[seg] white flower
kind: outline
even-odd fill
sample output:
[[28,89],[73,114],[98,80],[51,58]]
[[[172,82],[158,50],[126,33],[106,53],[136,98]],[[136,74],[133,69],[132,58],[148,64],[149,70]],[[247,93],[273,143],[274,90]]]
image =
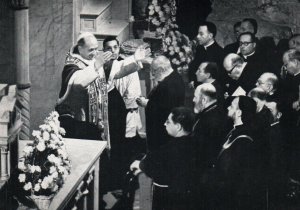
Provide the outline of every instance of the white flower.
[[30,166],[30,173],[39,172],[41,172],[41,170],[40,166],[37,166],[34,165]]
[[148,6],[149,10],[154,10],[154,6],[152,5],[150,5]]
[[56,149],[58,147],[53,143],[51,143],[47,146],[52,149]]
[[27,190],[26,191],[31,189],[32,188],[32,184],[29,182],[25,184],[23,188],[25,189],[23,190]]
[[180,65],[180,61],[178,59],[175,63],[176,65]]
[[53,141],[56,142],[60,141],[60,140],[56,134],[52,133],[51,132],[50,136]]
[[43,134],[43,138],[46,142],[47,141],[50,139],[50,134],[46,131],[44,131]]
[[174,47],[170,46],[168,49],[171,51],[175,50],[174,49]]
[[34,191],[38,192],[40,189],[40,184],[38,182],[36,185],[35,183],[34,190]]
[[65,135],[66,132],[65,129],[60,127],[59,129],[59,133],[62,135]]
[[164,15],[163,11],[159,11],[158,13],[159,17],[163,17]]
[[52,174],[51,175],[53,178],[54,179],[58,177],[58,172],[56,171]]
[[58,151],[57,151],[60,156],[64,159],[67,159],[67,155],[66,151],[62,149],[58,149]]
[[18,176],[19,182],[23,183],[21,182],[25,182],[26,178],[26,175],[24,174],[19,174],[19,178]]
[[166,18],[165,17],[161,17],[160,20],[161,22],[165,22],[166,20]]
[[158,3],[158,1],[156,0],[152,0],[152,4],[155,5],[159,4]]
[[43,189],[47,189],[49,187],[49,183],[45,181],[42,181],[41,186]]
[[179,56],[182,57],[184,56],[184,53],[183,52],[179,52]]
[[41,131],[35,130],[32,132],[32,136],[37,137],[41,135]]
[[173,56],[175,53],[173,50],[169,52],[169,55]]
[[177,45],[177,41],[174,40],[172,43],[172,44],[175,48]]
[[56,167],[55,166],[51,166],[49,170],[49,173],[52,174],[52,173],[56,172]]
[[185,62],[186,60],[186,58],[185,57],[181,57],[180,60],[181,62]]
[[173,58],[171,62],[174,64],[176,64],[177,59],[175,58]]
[[37,150],[41,152],[45,150],[46,146],[44,142],[45,141],[39,141],[38,145],[36,146]]
[[175,52],[179,53],[180,52],[180,48],[179,47],[175,47]]
[[154,10],[149,10],[149,15],[151,16],[156,12]]
[[159,6],[155,6],[155,11],[157,12],[161,11],[161,7]]
[[24,163],[25,162],[19,162],[18,165],[18,169],[23,170],[21,171],[25,171],[27,169]]
[[155,30],[159,33],[161,33],[162,29],[159,27]]
[[31,146],[25,146],[25,149],[24,147],[23,151],[25,154],[25,156],[27,156],[33,152],[33,147]]

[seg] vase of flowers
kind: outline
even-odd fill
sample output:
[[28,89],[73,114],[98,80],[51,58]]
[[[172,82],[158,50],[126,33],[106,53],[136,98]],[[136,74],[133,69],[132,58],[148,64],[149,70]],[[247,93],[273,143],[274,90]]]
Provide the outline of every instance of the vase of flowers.
[[18,179],[26,194],[29,194],[39,208],[40,209],[48,209],[51,201],[54,196],[62,186],[70,172],[71,164],[67,154],[64,141],[62,137],[65,133],[64,129],[60,127],[60,123],[58,119],[59,115],[57,112],[53,112],[45,119],[44,124],[39,126],[39,130],[35,130],[32,134],[34,138],[33,142],[26,145],[23,151],[23,155],[19,160],[18,166],[19,172]]
[[191,47],[191,43],[188,37],[177,30],[169,30],[166,34],[163,39],[163,51],[166,57],[168,57],[170,60],[173,68],[177,70],[179,74],[184,75],[186,75],[188,72],[189,65],[193,58],[193,52]]

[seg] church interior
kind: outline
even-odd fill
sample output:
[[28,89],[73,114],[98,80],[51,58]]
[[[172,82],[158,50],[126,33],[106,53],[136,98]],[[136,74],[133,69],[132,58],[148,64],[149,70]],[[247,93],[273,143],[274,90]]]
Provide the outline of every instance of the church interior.
[[[290,49],[289,42],[295,36],[296,53],[299,64],[295,64],[300,71],[300,0],[294,0],[114,0],[0,0],[0,145],[1,149],[0,164],[0,209],[85,209],[137,210],[224,209],[232,209],[228,207],[220,208],[209,202],[202,205],[202,197],[194,207],[162,207],[153,202],[153,180],[143,172],[136,176],[130,171],[134,156],[145,154],[155,154],[155,150],[149,149],[147,126],[150,118],[147,114],[150,105],[152,94],[161,81],[156,81],[153,74],[155,57],[163,55],[169,59],[174,71],[178,71],[182,78],[183,100],[179,103],[195,111],[196,104],[195,97],[197,85],[202,82],[190,83],[189,70],[190,66],[197,57],[199,25],[204,22],[211,22],[217,27],[213,39],[222,49],[235,41],[240,49],[229,53],[241,53],[240,48],[247,46],[253,42],[241,42],[241,33],[237,35],[234,25],[248,18],[256,20],[255,36],[260,44],[258,49],[262,51],[268,47],[277,52],[263,55],[259,62],[270,63],[274,74],[278,77],[282,76],[282,66],[289,67],[282,59],[283,54]],[[71,132],[82,133],[77,136],[68,134],[67,121],[59,121],[57,105],[62,97],[60,92],[64,82],[64,74],[67,54],[72,46],[80,47],[80,34],[90,34],[97,39],[97,53],[103,55],[107,52],[106,45],[117,38],[123,63],[131,56],[138,57],[135,53],[142,45],[151,50],[151,56],[142,55],[142,68],[136,73],[138,80],[137,97],[144,96],[135,108],[128,105],[124,99],[127,113],[138,113],[139,124],[132,135],[118,137],[119,128],[110,123],[120,120],[119,106],[110,106],[110,87],[104,83],[105,88],[101,89],[101,106],[103,117],[101,136],[88,140],[83,133],[92,135],[88,126],[86,132],[76,128]],[[48,183],[35,177],[36,185],[20,187],[21,178],[20,174],[20,163],[27,164],[27,158],[40,159],[45,157],[34,155],[26,150],[48,151],[38,142],[41,138],[46,141],[53,139],[58,142],[55,147],[50,145],[50,151],[62,158],[57,170]],[[268,201],[269,191],[264,194],[267,205],[255,209],[300,209],[300,166],[299,171],[287,185],[292,186],[294,195],[288,194],[289,200],[274,204]],[[168,38],[180,34],[180,40],[187,40],[187,46],[191,46],[193,53],[192,57],[176,62],[169,53],[170,46],[162,48]],[[40,205],[31,197],[36,190],[52,196],[49,202],[43,206],[44,202]],[[299,97],[294,116],[298,117],[294,139],[299,141],[300,97],[300,82],[296,88]],[[128,90],[117,87],[124,85],[123,79],[113,78],[113,83],[122,95]],[[35,168],[31,165],[26,173],[43,175],[39,166]],[[289,159],[290,162],[300,160],[300,145],[295,146],[299,151],[293,152],[296,159]],[[162,18],[161,8],[171,8],[170,15]],[[115,142],[114,138],[120,138],[124,141],[128,141],[124,147]],[[52,192],[43,187],[47,183],[50,187],[54,182],[56,189]],[[250,98],[254,89],[248,89],[241,85]],[[225,60],[223,65],[224,53],[220,64],[226,73]],[[56,159],[50,159],[44,161],[50,164],[55,163]],[[161,126],[168,128],[166,117]],[[155,20],[169,19],[170,23],[164,20],[156,24]],[[105,82],[110,82],[111,69]],[[203,196],[204,200],[212,194],[207,193]],[[220,82],[225,87],[227,78]],[[194,72],[198,77],[197,72],[200,60]],[[70,86],[67,80],[65,93]],[[115,119],[110,121],[113,111]],[[67,130],[67,138],[62,138]],[[85,98],[89,103],[93,99]],[[232,66],[230,74],[236,66]],[[143,161],[143,157],[139,157],[139,161]],[[36,161],[43,165],[47,163]]]

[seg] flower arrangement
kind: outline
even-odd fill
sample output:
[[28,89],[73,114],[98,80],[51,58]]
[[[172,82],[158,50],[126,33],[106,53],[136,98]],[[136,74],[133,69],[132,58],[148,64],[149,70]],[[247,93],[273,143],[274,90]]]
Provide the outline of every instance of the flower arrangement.
[[34,140],[33,143],[27,144],[23,150],[23,156],[19,160],[18,166],[19,172],[18,179],[24,190],[31,195],[43,195],[47,196],[55,194],[62,186],[67,176],[69,175],[71,166],[66,150],[62,135],[65,135],[65,130],[60,127],[60,123],[58,119],[59,115],[57,112],[52,112],[45,120],[43,124],[38,127],[41,129],[33,131]]
[[169,58],[173,67],[181,74],[186,74],[188,71],[189,63],[192,61],[193,57],[193,52],[191,47],[191,43],[188,37],[180,32],[176,30],[171,30],[169,31],[168,31],[163,39],[163,49],[165,56]]
[[169,29],[178,28],[178,25],[174,22],[176,22],[176,11],[177,9],[175,0],[152,0],[149,5],[148,7],[149,11],[148,13],[149,29],[155,30],[158,36],[160,35],[164,35]]

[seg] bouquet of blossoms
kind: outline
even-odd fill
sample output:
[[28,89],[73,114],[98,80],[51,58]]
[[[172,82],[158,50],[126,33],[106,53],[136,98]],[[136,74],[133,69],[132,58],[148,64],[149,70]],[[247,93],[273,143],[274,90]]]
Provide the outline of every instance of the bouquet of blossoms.
[[33,131],[34,140],[33,143],[27,144],[23,150],[23,155],[20,159],[18,164],[19,174],[18,179],[21,185],[26,192],[31,195],[41,195],[45,196],[54,195],[62,186],[66,178],[70,172],[71,165],[66,151],[65,144],[62,137],[65,133],[64,129],[60,127],[60,123],[58,119],[59,116],[57,112],[52,112],[45,120],[43,124],[38,127],[41,129]]
[[163,49],[165,56],[169,58],[173,67],[181,74],[186,74],[188,71],[189,64],[192,60],[193,58],[193,54],[189,38],[185,35],[176,30],[169,30],[163,39]]
[[165,34],[169,29],[178,28],[178,24],[175,24],[176,20],[176,11],[177,9],[175,0],[152,0],[149,5],[148,7],[149,11],[148,13],[149,29],[155,30],[158,36],[159,35],[165,35]]

